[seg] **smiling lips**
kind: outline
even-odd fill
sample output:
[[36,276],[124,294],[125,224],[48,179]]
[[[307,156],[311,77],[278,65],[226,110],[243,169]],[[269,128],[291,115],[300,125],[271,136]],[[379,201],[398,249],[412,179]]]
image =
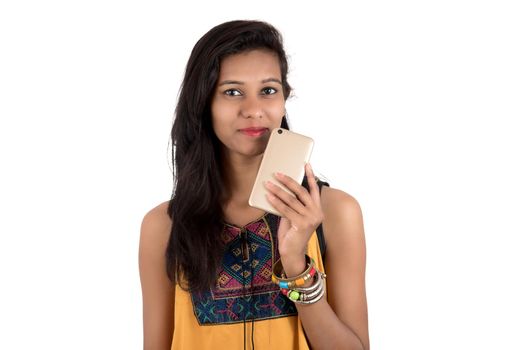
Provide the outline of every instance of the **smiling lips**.
[[258,137],[262,135],[269,130],[267,129],[269,128],[259,127],[252,127],[248,128],[240,129],[239,131],[248,136],[254,137]]

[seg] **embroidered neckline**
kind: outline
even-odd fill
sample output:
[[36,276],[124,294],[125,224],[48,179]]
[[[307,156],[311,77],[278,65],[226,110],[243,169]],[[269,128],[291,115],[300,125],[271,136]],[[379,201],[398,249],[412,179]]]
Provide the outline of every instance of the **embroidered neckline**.
[[265,212],[264,214],[257,218],[253,220],[242,226],[240,226],[226,222],[225,220],[222,220],[223,224],[232,228],[238,229],[239,230],[246,229],[247,227],[264,220],[267,215],[271,213],[268,212]]
[[[278,286],[271,281],[273,263],[279,258],[277,233],[279,225],[280,217],[267,212],[260,217],[241,227],[227,223],[225,223],[222,233],[226,247],[222,261],[217,272],[216,283],[208,289],[202,292],[192,292],[191,297],[194,313],[200,325],[207,325],[237,323],[247,320],[256,321],[297,315],[297,311],[293,303],[282,294]],[[250,252],[247,256],[243,254],[243,250]]]

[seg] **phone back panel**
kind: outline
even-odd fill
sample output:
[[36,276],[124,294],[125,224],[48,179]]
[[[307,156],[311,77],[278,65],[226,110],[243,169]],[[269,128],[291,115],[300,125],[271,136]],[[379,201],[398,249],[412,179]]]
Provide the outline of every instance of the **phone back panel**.
[[282,215],[267,201],[265,194],[268,192],[264,185],[264,181],[270,180],[281,187],[288,193],[292,193],[282,186],[278,182],[273,173],[278,172],[285,173],[301,185],[304,174],[304,166],[309,161],[313,148],[314,142],[312,138],[280,128],[274,128],[271,134],[259,168],[249,200],[249,205],[280,216]]

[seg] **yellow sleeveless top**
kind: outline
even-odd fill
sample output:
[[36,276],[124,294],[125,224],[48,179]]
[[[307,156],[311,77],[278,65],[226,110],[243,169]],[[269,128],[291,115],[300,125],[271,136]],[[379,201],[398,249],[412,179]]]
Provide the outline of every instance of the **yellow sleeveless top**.
[[[252,349],[252,341],[256,350],[287,350],[294,349],[301,350],[310,349],[294,304],[284,296],[271,280],[272,265],[279,259],[277,233],[280,217],[267,212],[260,218],[241,228],[225,223],[223,234],[227,247],[215,286],[208,291],[199,294],[186,291],[177,285],[175,291],[175,311],[174,316],[175,324],[171,350],[204,349]],[[314,232],[308,243],[307,254],[314,259],[319,270],[325,272],[316,232]]]

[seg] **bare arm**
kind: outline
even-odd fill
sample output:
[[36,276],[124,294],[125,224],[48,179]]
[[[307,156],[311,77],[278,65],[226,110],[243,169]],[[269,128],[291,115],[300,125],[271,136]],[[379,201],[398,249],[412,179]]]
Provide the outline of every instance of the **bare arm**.
[[321,198],[312,173],[306,168],[310,189],[310,194],[294,180],[286,176],[279,176],[279,180],[297,195],[297,199],[275,186],[266,187],[275,195],[267,197],[274,206],[283,213],[279,228],[279,247],[284,271],[291,276],[299,275],[306,266],[303,251],[312,233],[319,223],[323,222],[327,248],[325,267],[326,266],[329,304],[325,296],[316,303],[308,305],[297,304],[297,309],[308,339],[314,349],[344,349],[365,350],[369,349],[367,306],[365,287],[365,244],[362,214],[359,204],[354,198],[342,191],[326,187]]
[[329,188],[324,188],[323,192],[322,204],[325,217],[323,224],[326,239],[327,251],[325,265],[327,276],[329,304],[324,296],[317,304],[307,305],[297,304],[297,309],[308,338],[314,349],[369,349],[369,342],[367,308],[365,285],[365,273],[366,253],[362,214],[358,202],[351,196],[341,191]]
[[167,201],[149,211],[144,217],[141,226],[139,253],[139,266],[143,304],[143,342],[144,350],[170,349],[174,328],[174,287],[167,276],[165,265],[165,252],[171,229],[171,221],[166,212],[167,208]]

